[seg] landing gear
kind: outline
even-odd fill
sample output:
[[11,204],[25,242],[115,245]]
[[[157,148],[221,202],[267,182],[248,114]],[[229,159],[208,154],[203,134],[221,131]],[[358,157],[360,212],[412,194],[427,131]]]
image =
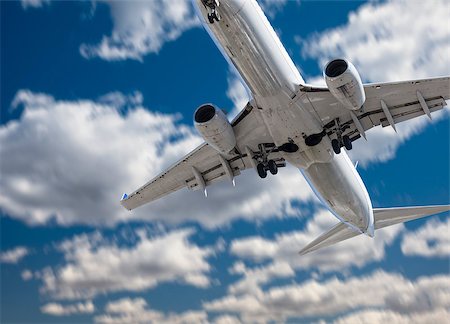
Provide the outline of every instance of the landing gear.
[[202,0],[203,4],[207,10],[209,12],[208,13],[207,17],[210,24],[213,24],[214,22],[215,21],[219,22],[221,19],[221,17],[217,10],[217,9],[219,6],[219,0]]
[[278,167],[275,161],[274,160],[270,160],[266,163],[258,163],[257,166],[257,172],[261,179],[262,178],[266,178],[267,176],[267,171],[271,171],[269,172],[273,175],[276,175],[278,172]]
[[283,151],[273,143],[267,143],[263,144],[258,145],[259,152],[255,153],[248,148],[247,153],[250,157],[258,163],[255,165],[258,175],[262,178],[267,178],[268,171],[273,175],[277,175],[279,167],[284,167],[286,164],[284,159],[280,157],[278,158],[269,159],[268,157],[271,153]]
[[220,21],[220,16],[219,16],[217,11],[214,10],[212,13],[207,15],[208,20],[210,24],[213,24],[215,20],[216,22]]
[[332,140],[331,142],[333,150],[335,154],[340,154],[341,150],[341,147],[345,147],[346,150],[349,151],[352,149],[352,142],[349,136],[347,135],[343,135],[343,132],[349,127],[342,126],[340,125],[339,120],[340,119],[336,119],[335,122],[335,128],[333,129],[335,133],[337,138],[333,139]]

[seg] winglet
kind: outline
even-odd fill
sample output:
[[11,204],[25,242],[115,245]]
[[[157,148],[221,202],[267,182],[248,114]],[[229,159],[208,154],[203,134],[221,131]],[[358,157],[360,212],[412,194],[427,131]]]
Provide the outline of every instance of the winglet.
[[128,198],[128,195],[125,193],[124,193],[121,199],[122,200],[124,200]]

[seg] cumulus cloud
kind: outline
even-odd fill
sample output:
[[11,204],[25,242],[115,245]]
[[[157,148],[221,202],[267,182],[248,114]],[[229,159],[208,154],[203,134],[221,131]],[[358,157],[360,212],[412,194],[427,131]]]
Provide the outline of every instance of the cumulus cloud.
[[237,296],[232,294],[219,299],[204,303],[204,308],[210,312],[222,312],[238,314],[243,322],[260,321],[258,322],[281,321],[291,318],[329,317],[354,311],[376,308],[403,314],[409,314],[410,318],[433,312],[441,312],[450,306],[450,277],[441,275],[419,278],[414,281],[397,274],[376,271],[370,275],[343,280],[335,278],[322,282],[311,281],[274,288],[254,294],[245,294]]
[[231,274],[243,275],[243,279],[239,280],[228,287],[229,292],[233,294],[242,293],[256,293],[260,290],[260,286],[271,281],[272,279],[291,277],[295,276],[295,272],[289,263],[285,262],[275,262],[263,267],[247,268],[243,262],[236,262],[230,270]]
[[[302,47],[303,56],[316,58],[321,66],[333,58],[340,57],[346,58],[353,62],[364,80],[374,82],[415,79],[419,78],[446,75],[450,75],[450,28],[443,28],[443,23],[450,14],[450,8],[445,0],[434,1],[423,4],[418,2],[399,0],[393,0],[385,2],[370,2],[359,7],[357,11],[350,13],[346,24],[314,35],[306,40],[296,39]],[[378,127],[373,129],[367,133],[368,142],[361,140],[356,141],[350,155],[355,160],[359,160],[364,167],[371,162],[383,162],[393,158],[398,147],[412,136],[422,131],[430,123],[426,117],[422,117],[402,123],[397,126],[398,135],[389,127],[384,128]],[[448,117],[448,108],[445,112],[433,113],[433,123]],[[309,80],[312,84],[317,81],[319,77],[314,77]]]
[[151,53],[158,53],[165,43],[176,40],[184,31],[200,25],[191,2],[187,0],[164,0],[160,1],[134,1],[130,2],[112,1],[106,1],[110,7],[111,16],[113,21],[113,29],[110,36],[104,35],[101,41],[97,45],[87,44],[80,45],[80,53],[86,58],[98,57],[107,61],[118,60],[133,59],[142,61],[145,55]]
[[76,314],[92,314],[95,310],[94,304],[90,301],[85,302],[81,302],[74,304],[64,305],[57,303],[49,303],[41,307],[41,312],[45,314],[56,316],[66,316]]
[[364,79],[372,82],[401,80],[450,74],[450,30],[442,27],[450,13],[450,8],[445,0],[422,3],[400,0],[392,0],[383,3],[371,2],[361,6],[358,10],[349,14],[347,24],[314,35],[305,41],[299,41],[302,46],[303,54],[308,57],[318,58],[322,67],[329,60],[336,57],[344,57],[353,62]]
[[213,323],[218,324],[240,324],[242,323],[239,319],[238,317],[227,314],[225,314],[216,317]]
[[388,310],[367,310],[356,312],[346,316],[341,317],[334,321],[335,324],[382,324],[386,323],[409,324],[436,323],[445,323],[450,317],[450,310],[442,308],[431,311],[420,313],[413,312],[409,314],[403,314]]
[[21,276],[24,281],[28,281],[32,279],[33,278],[33,274],[30,270],[26,269],[25,270],[21,272]]
[[230,121],[237,116],[240,111],[244,108],[250,99],[249,93],[240,79],[234,72],[230,72],[227,79],[228,83],[228,88],[226,93],[228,98],[233,102],[233,106],[232,111],[228,113],[228,117]]
[[3,263],[17,264],[17,263],[30,253],[29,249],[25,247],[21,246],[19,246],[14,248],[0,253],[0,262]]
[[422,227],[415,231],[409,231],[404,234],[402,239],[401,248],[402,252],[406,255],[413,255],[427,257],[440,257],[444,258],[450,256],[450,219],[442,222],[435,220],[428,221],[425,226]]
[[349,153],[350,158],[355,161],[359,161],[362,166],[366,166],[371,163],[380,162],[384,162],[395,158],[396,152],[400,145],[404,143],[413,136],[421,133],[427,126],[435,124],[445,119],[448,119],[450,110],[447,106],[442,110],[432,114],[432,121],[425,115],[416,118],[411,120],[400,123],[396,125],[397,133],[390,127],[384,127],[379,126],[372,129],[367,132],[367,142],[362,139],[358,140],[353,143],[353,148]]
[[[270,261],[270,263],[257,270],[258,273],[264,272],[267,277],[263,282],[268,281],[272,276],[289,277],[293,275],[293,270],[306,270],[317,269],[322,272],[337,271],[348,271],[352,266],[361,267],[371,262],[382,260],[385,255],[385,250],[403,229],[403,225],[393,226],[377,231],[374,239],[361,235],[335,245],[298,257],[298,252],[305,246],[337,223],[336,219],[329,211],[321,210],[306,224],[304,230],[276,234],[274,239],[267,239],[259,236],[255,236],[234,240],[230,243],[230,253],[253,262],[263,262]],[[254,270],[244,269],[240,272],[245,276],[235,286],[252,290],[259,289],[256,277],[252,278]]]
[[[274,18],[277,14],[283,10],[286,5],[288,1],[289,0],[260,0],[258,2],[261,7],[266,15],[271,18]],[[297,4],[298,3],[300,2],[297,0]]]
[[178,314],[167,314],[149,309],[146,301],[142,298],[137,298],[133,299],[129,298],[124,298],[108,303],[105,308],[106,313],[95,317],[94,319],[96,323],[114,324],[119,323],[169,323],[173,324],[184,323],[207,323],[207,314],[203,311],[189,311]]
[[64,254],[65,264],[55,268],[45,267],[36,277],[42,281],[41,292],[55,299],[67,299],[90,298],[102,293],[121,291],[142,291],[153,287],[162,282],[175,281],[201,288],[207,287],[210,283],[207,273],[211,270],[206,260],[214,251],[209,247],[201,248],[188,242],[188,237],[192,234],[192,230],[185,229],[153,237],[149,236],[143,232],[137,233],[141,236],[136,244],[131,246],[120,246],[116,243],[109,242],[99,233],[77,236],[60,244],[59,248]]
[[[237,180],[236,188],[225,182],[210,187],[208,200],[200,193],[185,189],[130,213],[120,206],[119,200],[123,192],[134,190],[172,164],[200,144],[202,140],[192,127],[178,123],[179,116],[151,112],[141,106],[142,96],[138,93],[127,95],[115,93],[102,97],[97,101],[87,100],[68,101],[56,99],[49,95],[20,90],[13,101],[12,106],[24,108],[21,118],[0,126],[0,153],[2,157],[2,168],[0,206],[6,214],[31,224],[43,224],[53,219],[63,226],[77,223],[106,226],[134,219],[151,221],[160,220],[168,224],[178,224],[190,220],[197,221],[208,228],[226,224],[236,218],[259,219],[276,216],[280,217],[298,215],[298,211],[291,209],[292,201],[313,199],[313,194],[300,172],[292,167],[280,170],[280,176],[260,180],[254,170],[246,170]],[[125,113],[121,113],[124,102],[128,108]]]

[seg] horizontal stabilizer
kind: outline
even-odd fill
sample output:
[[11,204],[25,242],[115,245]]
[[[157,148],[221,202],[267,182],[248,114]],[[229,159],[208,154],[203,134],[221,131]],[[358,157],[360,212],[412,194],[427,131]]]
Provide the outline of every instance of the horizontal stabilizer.
[[[378,208],[373,210],[374,214],[375,230],[377,230],[389,226],[432,215],[441,213],[450,210],[450,205],[443,205],[441,206],[406,207],[394,208]],[[338,224],[303,248],[299,253],[301,255],[329,246],[348,239],[355,236],[359,235],[360,233],[352,229],[344,223],[338,223]]]

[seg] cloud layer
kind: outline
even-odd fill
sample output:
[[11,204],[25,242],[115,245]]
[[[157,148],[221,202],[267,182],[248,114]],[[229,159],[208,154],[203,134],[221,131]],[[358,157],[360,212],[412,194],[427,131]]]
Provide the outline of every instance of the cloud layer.
[[90,298],[102,293],[121,291],[143,291],[155,286],[162,282],[175,281],[201,288],[207,287],[210,283],[207,273],[211,270],[206,260],[213,252],[211,248],[201,248],[192,244],[188,240],[191,230],[185,229],[154,237],[149,236],[143,231],[139,233],[140,237],[135,245],[129,246],[122,246],[106,241],[104,237],[98,233],[91,235],[81,235],[60,244],[59,248],[64,254],[65,264],[56,268],[47,267],[35,276],[42,281],[41,292],[57,299],[71,299]]
[[147,306],[149,306],[145,300],[141,298],[124,298],[108,303],[105,308],[105,314],[97,316],[94,319],[96,323],[112,324],[119,323],[165,323],[169,324],[194,323],[208,323],[206,311],[189,311],[178,314],[165,314],[161,312],[152,310]]
[[382,271],[376,271],[370,275],[342,280],[335,278],[320,282],[310,280],[303,283],[271,288],[266,291],[254,294],[230,295],[204,304],[205,309],[211,312],[239,313],[242,322],[254,322],[283,321],[289,318],[312,318],[331,317],[357,310],[383,309],[392,315],[407,318],[412,316],[419,318],[425,314],[434,314],[433,318],[438,318],[445,321],[446,311],[450,305],[450,278],[446,276],[437,276],[418,278],[415,282],[397,274],[393,274]]
[[92,302],[93,301],[86,301],[85,303],[81,302],[74,304],[64,305],[57,303],[48,303],[41,307],[41,312],[45,314],[56,316],[66,316],[74,314],[91,314],[96,310]]
[[402,240],[401,246],[402,252],[406,255],[428,257],[439,257],[444,258],[450,256],[450,218],[442,222],[435,219],[427,222],[426,225],[415,231],[405,233]]

